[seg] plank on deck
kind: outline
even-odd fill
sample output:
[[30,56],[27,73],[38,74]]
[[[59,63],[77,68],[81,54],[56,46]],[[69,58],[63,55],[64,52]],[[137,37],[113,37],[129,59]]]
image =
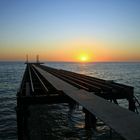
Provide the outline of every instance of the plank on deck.
[[34,66],[49,82],[59,90],[63,90],[66,95],[67,95],[76,101],[80,104],[85,108],[95,115],[103,121],[118,133],[123,137],[128,140],[140,140],[140,116],[136,114],[135,113],[111,103],[104,99],[97,96],[92,93],[88,92],[84,90],[81,90],[73,86],[58,78],[36,66]]

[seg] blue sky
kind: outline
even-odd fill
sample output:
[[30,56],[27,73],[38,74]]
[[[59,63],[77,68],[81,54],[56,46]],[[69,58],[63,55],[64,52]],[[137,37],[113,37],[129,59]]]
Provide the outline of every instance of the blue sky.
[[140,44],[140,0],[0,0],[0,29],[1,33],[0,34],[0,42],[10,42],[8,43],[17,42],[22,42],[26,43],[31,42],[39,42],[46,41],[51,42],[55,41],[72,40],[75,38],[88,38],[102,41],[121,42],[128,42],[136,44]]
[[42,1],[38,0],[39,1],[33,0],[1,0],[1,17],[2,23],[1,30],[6,31],[7,39],[23,39],[28,40],[32,39],[45,38],[49,38],[53,36],[57,38],[62,37],[68,37],[76,35],[82,35],[88,34],[86,35],[92,36],[91,35],[99,37],[112,37],[112,33],[114,35],[122,34],[129,38],[128,32],[136,35],[139,34],[140,28],[139,30],[140,20],[140,0],[46,0]]

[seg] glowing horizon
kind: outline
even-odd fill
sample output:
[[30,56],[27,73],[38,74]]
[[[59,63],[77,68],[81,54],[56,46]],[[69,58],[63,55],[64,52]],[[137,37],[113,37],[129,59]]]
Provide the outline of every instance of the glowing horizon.
[[40,61],[51,61],[80,62],[82,59],[78,57],[85,56],[85,58],[83,57],[83,61],[88,62],[107,62],[114,61],[118,62],[123,61],[140,61],[140,27],[139,29],[140,21],[140,11],[139,4],[140,6],[140,1],[136,0],[136,1],[127,0],[127,3],[121,0],[115,1],[108,0],[104,1],[100,0],[89,0],[85,1],[81,0],[76,0],[69,1],[61,0],[58,2],[57,0],[47,1],[43,1],[35,0],[37,2],[24,0],[25,1],[16,1],[12,2],[8,1],[1,1],[0,15],[1,19],[0,28],[0,61],[24,61],[27,53],[31,61],[35,60],[37,54],[40,54]]

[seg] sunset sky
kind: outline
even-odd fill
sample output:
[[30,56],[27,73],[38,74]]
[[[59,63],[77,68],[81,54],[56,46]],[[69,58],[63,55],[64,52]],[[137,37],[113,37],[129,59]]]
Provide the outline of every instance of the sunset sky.
[[28,54],[30,60],[34,60],[37,54],[39,54],[41,61],[78,61],[85,60],[94,62],[95,61],[140,61],[140,0],[0,0],[0,61],[18,60],[20,61],[25,59],[26,54]]

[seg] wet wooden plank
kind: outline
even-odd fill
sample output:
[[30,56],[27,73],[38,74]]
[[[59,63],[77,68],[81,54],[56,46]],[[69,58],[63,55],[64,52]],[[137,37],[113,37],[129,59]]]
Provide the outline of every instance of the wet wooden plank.
[[103,121],[118,133],[123,137],[128,140],[140,140],[140,116],[136,114],[135,113],[111,103],[104,99],[97,96],[92,93],[88,92],[84,90],[80,90],[73,86],[60,79],[45,71],[40,68],[35,66],[35,67],[49,82],[59,90],[63,90],[65,94],[72,98],[73,99],[80,104],[89,111],[95,115]]

